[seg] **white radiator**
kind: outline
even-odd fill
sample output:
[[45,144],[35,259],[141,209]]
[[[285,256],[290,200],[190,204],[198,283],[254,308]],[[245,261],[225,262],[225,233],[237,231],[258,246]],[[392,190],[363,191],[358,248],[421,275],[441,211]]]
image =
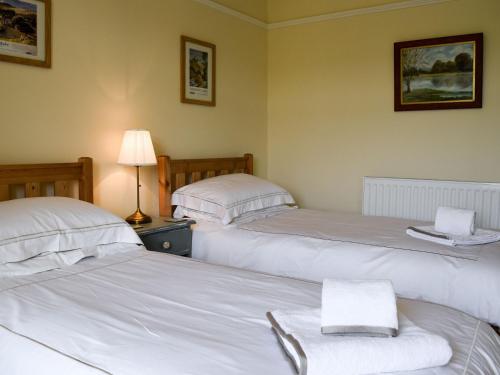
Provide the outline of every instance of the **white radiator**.
[[443,206],[459,208],[472,209],[477,212],[477,227],[485,228],[500,229],[500,183],[459,182],[453,181],[406,179],[370,177],[364,177],[363,196],[363,215],[372,216],[381,216],[414,219],[428,221],[433,221],[438,207]]

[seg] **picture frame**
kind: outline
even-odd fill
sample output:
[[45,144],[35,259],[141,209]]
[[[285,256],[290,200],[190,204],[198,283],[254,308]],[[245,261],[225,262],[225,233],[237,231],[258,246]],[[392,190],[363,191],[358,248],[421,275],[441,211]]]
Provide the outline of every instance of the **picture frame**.
[[482,108],[483,64],[483,33],[470,34],[400,42],[394,43],[394,111],[430,110],[451,109]]
[[181,36],[181,102],[185,103],[212,106],[216,106],[216,45],[186,36]]
[[0,4],[0,61],[22,64],[46,68],[51,68],[51,39],[52,5],[51,0],[3,0]]

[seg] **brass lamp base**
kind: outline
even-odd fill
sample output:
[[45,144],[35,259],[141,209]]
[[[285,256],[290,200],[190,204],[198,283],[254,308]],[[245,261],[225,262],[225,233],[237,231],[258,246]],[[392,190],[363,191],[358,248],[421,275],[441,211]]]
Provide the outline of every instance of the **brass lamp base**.
[[136,224],[136,225],[140,224],[151,223],[153,219],[149,216],[143,213],[140,208],[140,188],[141,186],[139,182],[139,170],[140,170],[139,166],[136,166],[136,179],[137,187],[136,185],[137,199],[137,207],[136,211],[125,219],[129,224]]
[[128,223],[133,224],[140,224],[151,223],[153,219],[149,216],[145,214],[138,208],[133,214],[129,216],[125,219]]

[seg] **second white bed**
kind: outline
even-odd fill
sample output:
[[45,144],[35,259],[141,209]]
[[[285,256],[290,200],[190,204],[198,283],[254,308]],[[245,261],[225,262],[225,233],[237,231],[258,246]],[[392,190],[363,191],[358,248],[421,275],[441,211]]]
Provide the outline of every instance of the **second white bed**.
[[500,246],[495,244],[470,248],[454,248],[434,245],[406,237],[405,230],[410,225],[423,225],[419,222],[397,219],[365,217],[357,215],[327,213],[300,209],[292,210],[271,218],[259,219],[249,224],[224,226],[199,220],[193,235],[193,257],[214,263],[321,282],[325,278],[391,279],[399,296],[438,303],[458,309],[495,325],[500,325]]

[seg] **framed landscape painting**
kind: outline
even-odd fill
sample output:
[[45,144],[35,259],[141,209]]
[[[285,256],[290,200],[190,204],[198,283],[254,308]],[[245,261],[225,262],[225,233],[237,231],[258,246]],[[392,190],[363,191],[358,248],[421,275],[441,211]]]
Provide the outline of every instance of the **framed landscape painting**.
[[216,106],[216,79],[216,45],[185,36],[181,36],[181,102],[186,103],[212,106]]
[[395,76],[394,101],[395,111],[447,109],[476,108],[482,108],[483,42],[483,33],[464,35],[394,43],[394,68]]
[[38,66],[47,68],[51,66],[51,0],[0,0],[0,60],[4,61],[24,64]]

